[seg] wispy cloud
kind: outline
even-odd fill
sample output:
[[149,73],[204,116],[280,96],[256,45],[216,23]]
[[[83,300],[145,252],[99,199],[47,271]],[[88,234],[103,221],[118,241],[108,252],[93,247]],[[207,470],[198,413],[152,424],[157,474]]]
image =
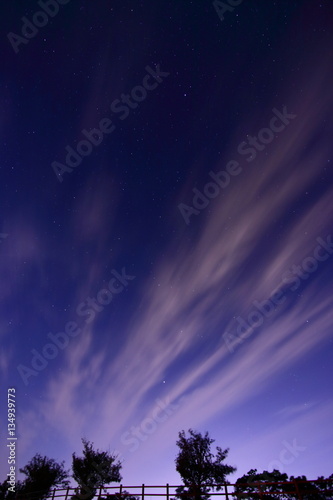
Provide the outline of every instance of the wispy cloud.
[[298,417],[300,414],[308,412],[309,410],[315,406],[315,402],[306,402],[306,403],[295,405],[291,405],[279,410],[278,415],[285,419],[289,419],[291,417]]
[[[319,270],[295,298],[264,323],[263,328],[241,347],[233,358],[222,341],[223,332],[236,316],[248,310],[253,300],[264,300],[281,282],[281,278],[291,265],[300,263],[313,250],[318,236],[325,237],[332,232],[332,191],[324,192],[299,215],[295,209],[296,201],[307,197],[311,187],[321,176],[331,144],[319,138],[315,147],[309,147],[330,110],[332,102],[329,92],[321,95],[321,107],[311,98],[322,90],[317,74],[313,76],[305,91],[310,100],[292,95],[288,102],[298,118],[272,146],[269,152],[248,168],[212,207],[206,222],[198,227],[195,243],[188,243],[185,231],[181,241],[174,242],[156,266],[154,282],[142,283],[140,292],[143,298],[137,313],[123,333],[124,343],[115,357],[112,342],[99,352],[95,340],[101,327],[93,323],[66,354],[60,374],[52,372],[44,401],[36,406],[47,426],[55,427],[64,434],[71,444],[76,443],[86,430],[98,445],[116,442],[123,431],[155,409],[152,395],[162,393],[161,381],[167,379],[169,401],[176,401],[184,395],[189,396],[186,402],[165,424],[168,429],[178,428],[180,422],[192,421],[192,425],[198,425],[260,393],[288,367],[298,362],[327,340],[331,333],[333,300]],[[85,238],[98,240],[94,257],[79,288],[78,295],[87,294],[103,275],[102,253],[105,210],[102,202],[91,207],[89,199],[80,203],[80,222],[73,218],[75,229],[74,239],[83,243]],[[280,222],[287,219],[288,223],[280,230]],[[289,409],[289,414],[299,412]]]

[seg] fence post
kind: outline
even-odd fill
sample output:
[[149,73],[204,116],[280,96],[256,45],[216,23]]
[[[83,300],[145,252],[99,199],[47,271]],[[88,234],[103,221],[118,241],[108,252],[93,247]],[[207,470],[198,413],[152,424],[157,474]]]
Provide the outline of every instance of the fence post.
[[142,500],[144,500],[144,484],[142,484],[142,494],[141,497],[142,495]]
[[302,500],[302,496],[299,490],[298,485],[296,480],[294,479],[293,481],[295,485],[295,491],[297,494],[299,500]]
[[166,486],[166,492],[167,500],[169,500],[169,483],[167,483]]
[[230,499],[229,498],[227,486],[226,482],[224,486],[225,488],[225,492],[226,500]]
[[120,486],[119,490],[120,496],[122,494],[122,490],[123,486],[121,483]]
[[259,492],[260,498],[261,499],[263,499],[264,498],[261,486],[261,485],[258,481],[257,486],[257,488]]
[[67,500],[69,493],[69,486],[68,486],[66,491],[65,500]]
[[54,500],[56,489],[56,488],[53,489],[52,500]]

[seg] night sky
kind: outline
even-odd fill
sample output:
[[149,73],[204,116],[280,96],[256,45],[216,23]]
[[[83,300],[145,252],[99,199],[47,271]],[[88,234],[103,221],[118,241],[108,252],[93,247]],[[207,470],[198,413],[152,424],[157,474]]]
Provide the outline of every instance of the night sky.
[[209,0],[136,0],[68,0],[45,2],[12,0],[1,5],[1,209],[0,215],[1,323],[1,482],[7,475],[7,388],[16,388],[17,428],[16,468],[24,466],[37,452],[71,465],[71,453],[82,454],[82,436],[101,449],[119,453],[123,463],[123,485],[181,483],[174,464],[178,431],[192,428],[210,434],[222,448],[231,448],[226,462],[238,468],[230,482],[255,467],[260,471],[276,468],[290,475],[304,474],[310,479],[331,475],[333,444],[333,339],[332,335],[333,207],[332,143],[333,117],[333,3],[329,0],[230,0],[226,10]]

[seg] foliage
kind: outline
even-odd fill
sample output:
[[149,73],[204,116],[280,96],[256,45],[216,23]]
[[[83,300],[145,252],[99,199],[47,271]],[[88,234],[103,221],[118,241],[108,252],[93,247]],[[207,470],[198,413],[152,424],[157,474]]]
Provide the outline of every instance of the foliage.
[[37,453],[25,467],[19,469],[21,473],[25,474],[27,477],[20,483],[18,483],[17,488],[18,497],[29,497],[40,500],[45,498],[49,494],[51,489],[56,487],[63,488],[67,487],[69,483],[67,479],[68,477],[68,472],[64,468],[64,461],[59,464],[53,459],[50,459]]
[[[228,484],[226,476],[234,472],[235,468],[224,463],[229,450],[216,447],[216,457],[211,451],[211,446],[214,440],[210,438],[207,431],[204,436],[189,428],[189,437],[185,436],[185,431],[179,432],[179,438],[176,443],[179,448],[179,452],[175,460],[177,470],[182,478],[184,484],[176,489],[176,498],[183,500],[208,500],[211,491],[221,490],[221,485]],[[237,479],[234,494],[238,499],[258,500],[263,497],[267,500],[274,500],[278,498],[284,500],[298,500],[301,496],[303,500],[333,500],[333,474],[326,478],[322,476],[315,482],[309,482],[305,476],[292,477],[275,469],[271,472],[264,471],[258,474],[257,469],[251,469],[248,473]],[[135,496],[124,490],[108,494],[105,485],[114,482],[120,482],[122,478],[120,472],[122,465],[116,456],[109,453],[93,449],[93,444],[82,438],[83,448],[83,457],[77,457],[74,452],[72,465],[73,475],[79,486],[71,500],[92,500],[100,487],[107,494],[99,500],[140,500],[140,496]],[[11,485],[8,478],[0,484],[0,500],[44,500],[49,495],[52,488],[66,488],[68,484],[68,472],[64,468],[64,462],[58,463],[54,460],[37,453],[25,467],[19,470],[27,477],[22,481],[16,481],[14,492],[9,489]]]
[[319,482],[313,483],[305,482],[307,479],[305,475],[296,477],[291,476],[289,481],[293,481],[297,486],[297,488],[303,500],[324,500],[333,498],[333,475],[329,476],[328,480],[321,477],[317,479],[321,481]]
[[139,497],[131,494],[125,490],[123,490],[122,493],[118,492],[111,494],[107,494],[106,497],[101,497],[100,500],[139,500]]
[[[210,489],[209,485],[218,485],[226,482],[226,476],[237,469],[223,463],[228,454],[228,449],[223,450],[219,447],[216,447],[217,451],[215,459],[211,450],[211,446],[214,440],[210,438],[207,431],[204,435],[189,428],[189,437],[186,437],[185,431],[180,431],[178,440],[176,443],[180,450],[175,461],[176,465],[176,469],[182,478],[184,485],[178,488],[176,497],[182,499],[205,500],[209,498]],[[216,486],[217,491],[222,488]]]
[[[265,499],[270,500],[276,500],[278,492],[280,499],[296,500],[300,498],[299,493],[303,500],[327,500],[333,498],[332,487],[333,489],[333,482],[328,480],[333,480],[333,474],[328,479],[320,478],[321,482],[315,483],[307,482],[306,476],[292,477],[288,478],[287,474],[282,473],[275,469],[271,472],[264,471],[258,474],[256,469],[251,469],[248,473],[244,475],[236,481],[235,493],[238,494],[237,498],[249,500],[257,500],[263,497],[258,492],[258,486],[261,492],[265,494]],[[269,484],[278,482],[281,484]]]
[[[286,493],[290,490],[290,486],[283,484],[276,485],[268,483],[281,482],[288,482],[288,475],[275,469],[271,472],[264,471],[258,474],[257,469],[251,469],[248,473],[244,475],[236,481],[235,493],[241,496],[238,498],[256,500],[262,498],[258,492],[258,485],[260,485],[260,490],[265,493],[265,499],[270,500],[276,500],[277,497],[275,493],[279,493],[279,499],[291,499],[291,496]],[[273,493],[271,496],[270,493]]]
[[4,483],[0,483],[0,500],[10,500],[15,499],[16,495],[16,489],[15,487],[15,492],[10,491],[9,489],[11,486],[8,479],[7,479],[2,482]]
[[332,474],[326,479],[322,476],[318,477],[318,480],[317,478],[318,483],[316,483],[318,491],[321,494],[320,499],[326,500],[331,499],[333,498],[333,474]]
[[120,472],[122,465],[120,461],[117,461],[117,457],[105,451],[93,450],[93,444],[85,439],[82,439],[83,447],[83,457],[77,457],[73,452],[72,459],[73,478],[75,479],[79,486],[77,493],[73,496],[73,500],[91,500],[95,495],[98,489],[112,482],[120,482],[122,478]]

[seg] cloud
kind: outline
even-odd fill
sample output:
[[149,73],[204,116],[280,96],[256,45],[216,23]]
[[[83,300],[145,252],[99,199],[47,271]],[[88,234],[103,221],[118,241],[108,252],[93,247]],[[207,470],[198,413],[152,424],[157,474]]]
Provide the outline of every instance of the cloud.
[[288,419],[291,417],[299,417],[301,413],[308,412],[314,405],[315,407],[315,402],[306,402],[306,403],[294,405],[291,405],[284,408],[279,411],[278,414],[280,416],[284,419]]
[[[240,346],[235,356],[230,355],[222,339],[226,326],[232,324],[235,317],[249,310],[253,300],[265,300],[280,283],[283,275],[294,264],[298,264],[313,251],[318,236],[325,237],[332,232],[332,190],[323,191],[312,203],[304,203],[312,185],[320,179],[330,145],[322,139],[305,154],[331,107],[331,96],[323,93],[319,109],[313,98],[290,101],[290,107],[298,116],[281,137],[271,144],[270,150],[240,175],[225,193],[213,203],[205,222],[199,225],[194,239],[189,243],[186,232],[165,251],[155,269],[155,280],[142,283],[140,293],[142,300],[135,316],[131,318],[125,331],[116,333],[112,324],[109,328],[93,323],[67,352],[60,373],[50,372],[45,401],[36,405],[36,414],[41,413],[47,426],[60,428],[71,444],[77,442],[85,431],[98,446],[114,443],[130,425],[135,425],[154,409],[154,397],[161,393],[161,381],[167,379],[170,402],[187,395],[188,399],[165,425],[170,437],[175,427],[190,420],[194,426],[202,424],[263,392],[284,371],[325,344],[331,333],[333,299],[319,269],[294,298],[268,320],[250,339]],[[76,241],[95,240],[101,237],[89,259],[90,263],[77,291],[77,298],[87,294],[104,279],[103,259],[106,191],[79,202],[80,217],[72,217]],[[123,344],[115,357],[111,342],[99,351],[96,340],[99,335],[105,337],[107,331],[109,337],[123,335]],[[310,97],[316,95],[322,85],[315,72],[305,91]],[[295,208],[301,198],[305,209],[299,214]],[[153,439],[162,439],[157,431]]]

